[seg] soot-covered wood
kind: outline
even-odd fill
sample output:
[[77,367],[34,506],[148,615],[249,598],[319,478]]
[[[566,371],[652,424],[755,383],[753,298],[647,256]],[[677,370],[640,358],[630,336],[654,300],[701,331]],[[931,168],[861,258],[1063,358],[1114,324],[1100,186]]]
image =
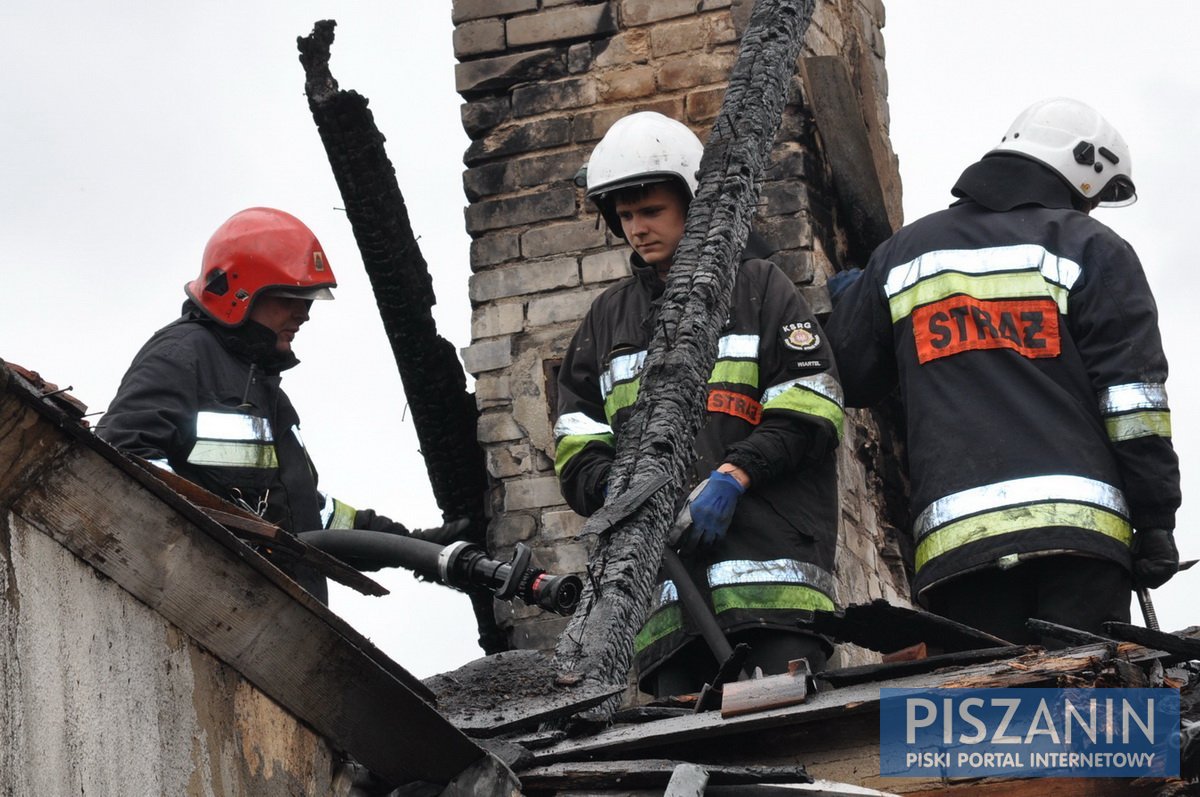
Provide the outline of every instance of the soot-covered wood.
[[[412,230],[404,199],[384,147],[385,138],[376,126],[366,98],[353,91],[341,91],[329,68],[330,48],[334,38],[334,20],[317,21],[310,36],[297,38],[306,77],[306,95],[366,268],[400,375],[435,498],[445,519],[470,518],[469,540],[484,545],[487,525],[483,507],[487,486],[485,458],[476,436],[478,411],[453,345],[438,334],[432,312],[435,299],[430,273]],[[471,595],[480,631],[480,645],[488,653],[501,652],[508,644],[495,625],[490,592]]]

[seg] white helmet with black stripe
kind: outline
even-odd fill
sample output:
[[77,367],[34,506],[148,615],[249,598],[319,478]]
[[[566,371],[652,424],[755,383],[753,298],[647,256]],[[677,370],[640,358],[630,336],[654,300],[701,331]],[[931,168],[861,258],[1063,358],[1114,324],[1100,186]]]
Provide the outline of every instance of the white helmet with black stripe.
[[1055,171],[1084,199],[1102,206],[1123,206],[1136,202],[1136,192],[1131,176],[1131,158],[1128,146],[1115,128],[1093,108],[1076,100],[1059,97],[1040,101],[1028,107],[1015,119],[1000,143],[990,153],[1014,153],[1037,160]]

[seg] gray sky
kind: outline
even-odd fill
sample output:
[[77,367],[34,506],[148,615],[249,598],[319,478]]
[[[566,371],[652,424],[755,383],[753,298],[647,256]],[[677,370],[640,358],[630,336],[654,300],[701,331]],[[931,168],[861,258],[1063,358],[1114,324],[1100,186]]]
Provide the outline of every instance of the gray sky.
[[[0,228],[7,261],[0,296],[0,358],[40,371],[98,411],[106,406],[133,354],[151,333],[175,317],[209,234],[234,211],[254,205],[278,206],[300,217],[319,235],[339,281],[338,301],[320,304],[294,344],[303,364],[285,376],[324,489],[359,507],[371,507],[415,527],[439,523],[396,372],[338,193],[305,101],[294,39],[323,17],[338,19],[331,69],[343,87],[369,97],[441,301],[434,311],[442,333],[459,347],[469,344],[468,244],[463,225],[462,154],[467,145],[454,86],[449,3],[359,2],[208,2],[201,4],[7,0],[8,45],[0,50],[4,120],[0,127]],[[1068,94],[1093,104],[1117,126],[1131,145],[1140,200],[1134,207],[1097,213],[1137,248],[1158,298],[1172,375],[1168,384],[1186,494],[1178,534],[1184,557],[1199,558],[1194,505],[1200,426],[1191,397],[1200,386],[1200,367],[1187,345],[1190,295],[1199,285],[1186,248],[1191,187],[1200,183],[1200,168],[1186,156],[1189,137],[1199,129],[1200,87],[1189,61],[1191,32],[1200,27],[1200,5],[1182,0],[1149,3],[1008,1],[990,2],[890,2],[886,29],[893,141],[904,180],[906,217],[912,219],[948,204],[950,186],[962,168],[994,145],[1021,108],[1042,97]],[[378,600],[335,588],[331,606],[419,677],[452,668],[480,655],[466,597],[389,570],[378,577],[394,594]],[[1194,603],[1200,575],[1187,574],[1155,593],[1164,627],[1179,627],[1199,621]]]

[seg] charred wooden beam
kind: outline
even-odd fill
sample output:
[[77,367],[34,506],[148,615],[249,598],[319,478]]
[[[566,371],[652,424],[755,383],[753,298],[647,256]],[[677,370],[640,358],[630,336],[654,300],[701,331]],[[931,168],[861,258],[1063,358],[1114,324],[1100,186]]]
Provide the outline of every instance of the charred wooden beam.
[[878,664],[871,664],[833,670],[827,670],[817,675],[817,679],[838,688],[856,684],[882,681],[907,676],[931,672],[940,669],[1016,657],[1031,653],[1035,648],[1019,646],[996,648],[988,648],[970,651],[963,651],[917,659]]
[[[412,230],[404,199],[384,147],[385,138],[376,126],[366,98],[353,91],[341,91],[328,66],[336,22],[317,21],[310,35],[297,40],[306,77],[305,92],[368,274],[401,378],[434,495],[445,520],[467,517],[472,521],[466,539],[486,545],[485,495],[488,488],[484,453],[476,437],[478,411],[453,345],[439,335],[431,312],[435,299],[430,273]],[[495,624],[490,592],[472,593],[482,649],[489,654],[507,649],[507,641]]]
[[535,727],[540,723],[580,712],[622,692],[621,686],[599,686],[593,682],[570,684],[557,682],[548,656],[537,650],[513,650],[477,659],[455,670],[426,678],[424,684],[436,695],[439,711],[456,727],[475,738],[487,738]]
[[[609,483],[610,500],[666,475],[674,488],[683,484],[702,414],[705,383],[715,360],[720,325],[727,316],[739,255],[746,242],[758,192],[758,184],[780,124],[790,82],[814,6],[813,0],[760,0],[756,4],[701,164],[699,185],[670,275],[640,382],[641,386],[632,416],[624,425]],[[600,538],[589,567],[591,574],[581,605],[559,641],[556,658],[560,670],[608,684],[624,684],[631,663],[634,633],[641,626],[674,511],[675,489],[657,489]],[[604,508],[590,518],[582,533],[595,534],[611,522]]]
[[1069,645],[1079,645],[1112,642],[1116,640],[1088,632],[1055,623],[1034,618],[1029,618],[1026,622],[1026,626],[1041,637],[1051,637]]
[[891,605],[882,599],[865,604],[855,604],[836,612],[812,612],[812,618],[803,626],[817,633],[825,634],[839,641],[848,642],[883,653],[888,653],[923,642],[931,653],[944,653],[994,647],[1006,647],[1012,644],[985,632],[929,612]]
[[1134,642],[1145,647],[1159,650],[1188,659],[1200,659],[1200,639],[1190,638],[1120,622],[1106,622],[1103,627],[1107,633],[1118,639]]

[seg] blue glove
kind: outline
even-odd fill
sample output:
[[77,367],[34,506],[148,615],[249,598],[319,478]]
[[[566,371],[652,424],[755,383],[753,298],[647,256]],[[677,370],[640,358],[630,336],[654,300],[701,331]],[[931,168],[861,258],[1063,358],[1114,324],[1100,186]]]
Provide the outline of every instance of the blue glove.
[[738,500],[746,490],[731,474],[713,471],[689,506],[692,524],[681,539],[680,552],[688,554],[705,550],[715,546],[724,538],[737,506]]

